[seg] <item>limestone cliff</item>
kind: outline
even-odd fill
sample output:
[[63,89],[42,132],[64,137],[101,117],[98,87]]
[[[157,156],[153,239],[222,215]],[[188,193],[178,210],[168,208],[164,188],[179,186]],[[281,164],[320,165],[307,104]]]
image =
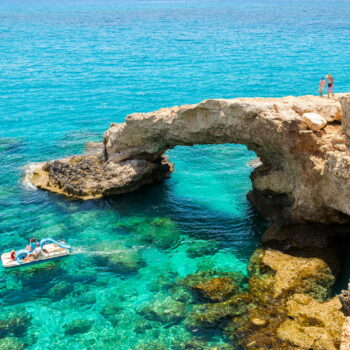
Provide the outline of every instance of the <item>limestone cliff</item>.
[[[161,109],[155,112],[133,114],[126,117],[125,123],[111,125],[105,133],[103,159],[96,155],[80,156],[79,161],[75,158],[45,163],[35,169],[31,181],[41,188],[81,198],[92,198],[134,190],[142,185],[167,176],[171,169],[162,162],[162,156],[168,149],[181,145],[235,143],[244,144],[258,155],[263,163],[252,172],[253,191],[247,195],[254,205],[268,218],[278,222],[348,222],[350,213],[350,185],[350,155],[346,143],[346,135],[341,124],[341,119],[348,109],[347,98],[339,94],[334,100],[312,96],[276,98],[248,98],[207,100],[197,104]],[[86,157],[90,157],[90,167],[86,168]],[[98,176],[94,175],[95,168]]]

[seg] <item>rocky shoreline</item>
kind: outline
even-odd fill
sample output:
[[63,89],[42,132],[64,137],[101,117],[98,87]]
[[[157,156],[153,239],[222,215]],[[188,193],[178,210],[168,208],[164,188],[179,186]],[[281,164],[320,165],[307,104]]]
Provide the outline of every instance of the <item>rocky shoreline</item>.
[[[336,237],[332,234],[333,227],[313,226],[298,225],[282,229],[275,227],[269,228],[264,236],[263,245],[254,252],[248,266],[248,276],[233,271],[199,270],[192,274],[169,283],[165,282],[160,287],[157,296],[140,310],[139,314],[147,320],[175,324],[184,323],[186,329],[193,334],[193,339],[183,344],[174,343],[172,348],[182,350],[186,349],[207,350],[221,349],[230,350],[238,349],[257,350],[265,349],[280,350],[308,350],[312,349],[325,350],[347,349],[348,344],[346,335],[348,322],[344,305],[338,297],[333,295],[332,288],[341,269],[342,260],[339,240],[348,241],[343,230],[334,230]],[[228,344],[215,347],[208,346],[201,336],[212,332],[219,332],[228,340]],[[166,344],[141,344],[136,348],[146,350],[152,349],[167,350]],[[318,234],[321,238],[316,244],[314,239]],[[285,240],[293,232],[293,240]],[[344,298],[348,299],[349,293],[344,293]],[[166,298],[163,290],[167,290]]]
[[[350,291],[343,291],[340,297],[333,295],[332,289],[342,266],[350,229],[350,141],[350,96],[339,93],[334,100],[310,96],[261,99],[207,100],[199,104],[168,108],[146,114],[133,114],[127,117],[125,123],[111,125],[105,134],[103,144],[88,144],[86,154],[40,164],[33,171],[29,179],[37,187],[74,198],[91,199],[133,191],[144,185],[160,181],[171,174],[173,167],[163,155],[167,150],[179,145],[238,143],[247,145],[260,159],[251,176],[253,189],[247,196],[257,210],[272,223],[262,238],[262,245],[252,256],[248,269],[248,282],[236,275],[201,271],[174,284],[174,300],[168,300],[170,323],[185,318],[188,329],[198,331],[210,328],[219,329],[231,341],[248,350],[261,349],[287,350],[291,349],[350,350]],[[163,305],[151,305],[140,312],[145,317],[160,317]],[[187,303],[191,304],[191,313],[184,316]],[[188,349],[202,349],[197,345],[189,344]]]
[[105,134],[102,149],[100,144],[91,155],[91,144],[88,154],[40,164],[34,170],[29,180],[39,188],[81,199],[88,199],[134,191],[144,185],[169,177],[172,167],[163,155],[167,150],[179,145],[234,143],[244,144],[256,153],[262,163],[254,169],[251,177],[254,190],[247,195],[255,207],[271,221],[282,223],[300,223],[307,222],[338,223],[349,222],[350,214],[349,196],[350,158],[347,129],[350,106],[347,95],[341,93],[334,100],[312,96],[276,98],[252,98],[225,100],[207,100],[196,105],[188,105],[163,109],[149,113],[128,115],[124,124],[111,124]]

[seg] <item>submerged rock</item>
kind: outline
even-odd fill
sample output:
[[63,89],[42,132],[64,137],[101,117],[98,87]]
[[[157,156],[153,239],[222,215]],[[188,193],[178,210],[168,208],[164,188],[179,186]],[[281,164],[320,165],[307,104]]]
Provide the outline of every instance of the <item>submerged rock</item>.
[[223,301],[227,299],[231,296],[239,291],[239,287],[234,283],[232,279],[225,277],[217,277],[209,280],[203,283],[198,284],[192,287],[193,290],[197,292],[197,293],[201,298],[206,299],[213,302]]
[[251,297],[247,294],[240,294],[230,298],[230,299],[224,302],[210,304],[198,305],[194,307],[190,315],[186,320],[185,324],[188,329],[193,331],[194,330],[212,328],[224,328],[228,320],[230,320],[234,317],[242,314],[246,312],[248,304],[251,302]]
[[24,344],[23,344],[17,339],[13,337],[6,337],[1,339],[0,340],[0,350],[23,350],[24,348]]
[[145,263],[140,254],[138,250],[134,249],[125,249],[117,253],[113,254],[108,257],[108,265],[112,267],[120,268],[131,271],[137,271],[137,270],[145,265]]
[[184,341],[179,340],[175,340],[172,344],[172,350],[235,350],[235,346],[234,348],[231,344],[219,343],[209,345],[209,343],[204,339],[195,337],[191,337],[191,339]]
[[186,341],[174,341],[172,345],[172,348],[175,350],[207,350],[207,343],[205,340],[196,338],[191,339]]
[[65,324],[63,327],[65,331],[65,335],[71,335],[80,334],[88,332],[91,328],[94,322],[93,320],[85,320],[81,319],[79,320],[74,320]]
[[11,336],[19,337],[24,336],[31,323],[32,316],[26,312],[18,310],[20,311],[15,311],[1,317],[0,322],[0,338]]
[[87,292],[80,295],[79,297],[75,298],[75,302],[76,302],[82,305],[92,305],[96,303],[96,296],[94,292],[92,291],[87,291]]
[[232,318],[224,329],[225,336],[247,349],[261,349],[282,350],[303,349],[332,350],[339,349],[341,331],[344,321],[344,316],[340,311],[341,305],[337,297],[329,300],[330,291],[335,278],[331,269],[326,262],[313,256],[309,258],[291,255],[280,251],[269,249],[259,249],[253,254],[249,267],[250,274],[249,283],[249,291],[250,300],[247,305],[246,312]]
[[119,300],[117,299],[113,299],[105,304],[102,308],[100,312],[101,315],[105,318],[114,326],[115,326],[119,323],[120,319],[120,314],[119,314],[123,309]]
[[192,243],[188,249],[187,248],[186,254],[191,258],[195,258],[203,256],[213,255],[218,252],[219,248],[218,244],[216,241],[212,240],[207,240],[209,241],[199,241]]
[[159,342],[151,342],[147,343],[142,343],[137,345],[133,350],[168,350],[167,346],[166,345]]
[[48,296],[54,300],[59,300],[63,298],[73,290],[72,286],[71,284],[67,282],[62,281],[57,283],[49,289],[48,294]]
[[134,331],[135,333],[142,334],[149,330],[153,328],[152,324],[148,321],[144,319],[142,319],[136,322],[138,323],[135,324]]
[[177,227],[176,223],[168,217],[158,217],[154,218],[142,217],[132,217],[126,219],[120,220],[117,226],[118,228],[122,228],[132,234],[134,238],[138,239],[142,244],[153,244],[157,247],[161,249],[167,249],[175,247],[179,243],[180,237],[180,232]]
[[185,317],[186,313],[186,304],[181,302],[175,301],[172,297],[168,296],[164,298],[160,296],[153,301],[153,302],[146,306],[142,308],[139,312],[140,315],[150,320],[159,321],[163,323],[176,323],[181,321]]
[[213,270],[206,270],[204,271],[197,271],[196,273],[188,275],[184,278],[178,279],[177,284],[191,289],[195,287],[196,285],[204,283],[212,279],[217,277],[224,278],[229,278],[233,282],[239,286],[242,286],[246,280],[246,276],[239,272],[229,272]]
[[147,226],[143,227],[142,232],[138,231],[142,240],[147,243],[151,243],[161,249],[167,249],[173,247],[178,244],[180,237],[180,233],[175,224],[170,218],[165,217],[161,217],[150,220]]
[[24,143],[24,141],[20,139],[8,137],[0,137],[0,154],[5,153],[14,153],[18,151],[19,149],[23,147]]
[[187,288],[180,286],[173,286],[170,290],[172,294],[171,294],[174,299],[174,300],[186,303],[187,304],[193,303],[193,295]]
[[158,276],[156,276],[154,280],[150,281],[149,286],[149,290],[153,292],[158,292],[161,290],[167,290],[172,287],[174,279],[177,277],[177,273],[171,270],[165,271],[167,270],[163,270]]

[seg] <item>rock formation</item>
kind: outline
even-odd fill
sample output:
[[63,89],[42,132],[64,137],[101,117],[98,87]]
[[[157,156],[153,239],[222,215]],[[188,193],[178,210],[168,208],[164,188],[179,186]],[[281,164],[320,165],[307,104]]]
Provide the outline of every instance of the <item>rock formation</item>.
[[346,143],[347,138],[340,121],[343,115],[349,115],[349,99],[344,95],[339,95],[334,99],[330,99],[311,96],[276,98],[248,98],[207,100],[198,104],[161,109],[155,112],[134,114],[127,116],[125,123],[111,125],[105,134],[103,154],[88,154],[41,164],[36,167],[30,179],[34,185],[44,189],[74,197],[86,199],[132,191],[146,184],[161,180],[171,172],[171,166],[162,156],[168,149],[181,145],[233,143],[245,144],[259,156],[262,164],[256,168],[252,174],[253,190],[248,196],[251,201],[267,218],[280,222],[349,222],[350,204],[348,199],[350,194],[350,155]]
[[[156,112],[129,115],[124,123],[111,125],[105,134],[104,144],[87,144],[86,154],[40,164],[35,167],[29,180],[40,188],[76,198],[88,199],[133,191],[144,185],[165,179],[172,172],[172,166],[163,155],[166,151],[179,145],[235,143],[246,145],[258,155],[260,161],[254,163],[254,170],[251,176],[253,189],[247,196],[258,210],[275,224],[271,225],[263,237],[264,247],[253,254],[249,268],[250,275],[247,292],[243,293],[234,275],[202,272],[187,277],[177,286],[190,288],[204,304],[196,305],[185,323],[189,330],[199,327],[221,327],[228,338],[236,341],[246,349],[316,349],[323,350],[350,349],[350,290],[330,299],[332,286],[339,268],[339,253],[330,247],[335,238],[349,233],[350,210],[350,96],[342,94],[333,99],[310,96],[277,98],[244,98],[225,100],[207,100],[197,104],[162,109]],[[167,308],[162,304],[153,304],[142,310],[144,317],[163,319],[167,322],[183,320],[185,316],[185,300],[175,298],[175,293],[174,298],[165,300]],[[147,239],[164,248],[175,244],[178,237],[171,225],[162,219],[156,219],[149,224],[157,230],[150,230]],[[129,264],[129,257],[117,257],[108,262],[116,266]],[[176,319],[167,319],[167,309],[174,315]],[[130,262],[138,261],[134,251]],[[133,231],[138,224],[132,223]]]
[[102,154],[88,154],[78,156],[73,156],[69,158],[57,160],[41,164],[33,170],[30,176],[30,181],[37,187],[61,194],[76,198],[87,199],[99,198],[108,195],[120,194],[133,191],[144,185],[155,182],[167,177],[172,168],[171,164],[166,159],[162,157],[153,162],[142,159],[127,160],[119,162],[105,162]]
[[[177,281],[170,289],[173,300],[177,299],[179,289],[184,287],[191,291],[193,298],[186,301],[187,307],[186,312],[183,316],[185,326],[194,336],[214,329],[218,332],[222,332],[229,341],[240,348],[248,350],[260,350],[264,349],[277,350],[339,350],[345,317],[341,309],[341,303],[338,297],[331,297],[331,290],[339,265],[333,247],[311,247],[312,241],[308,241],[300,253],[299,247],[290,247],[286,250],[271,249],[266,245],[262,248],[257,249],[251,258],[248,268],[249,273],[248,286],[245,276],[230,272],[210,271],[199,271]],[[347,339],[343,338],[344,345]],[[165,304],[162,309],[167,309]]]
[[346,317],[346,319],[343,326],[342,337],[340,348],[340,350],[350,350],[350,317]]
[[310,254],[307,258],[298,256],[294,250],[287,253],[276,250],[266,249],[259,249],[253,254],[249,268],[250,273],[248,293],[250,299],[245,312],[232,318],[230,323],[223,329],[226,336],[236,341],[245,349],[299,350],[304,349],[334,350],[339,349],[345,317],[341,310],[341,303],[337,297],[329,298],[334,278],[332,271],[336,267],[328,265],[325,261]]

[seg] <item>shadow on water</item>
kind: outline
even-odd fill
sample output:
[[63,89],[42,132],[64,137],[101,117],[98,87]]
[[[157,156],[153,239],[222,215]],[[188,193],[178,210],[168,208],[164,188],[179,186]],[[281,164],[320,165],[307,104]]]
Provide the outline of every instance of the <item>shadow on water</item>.
[[191,238],[206,240],[214,239],[227,249],[234,247],[242,258],[248,259],[258,243],[262,234],[267,226],[267,222],[251,205],[247,200],[244,211],[244,215],[238,216],[229,215],[225,213],[213,210],[176,197],[168,183],[164,182],[147,186],[133,193],[112,197],[92,203],[87,203],[83,204],[87,209],[90,205],[102,208],[112,208],[122,217],[133,216],[158,217],[169,217],[174,221],[182,232],[186,232]]
[[339,294],[342,290],[347,290],[350,279],[350,257],[347,253],[350,249],[350,242],[348,238],[340,241],[338,245],[339,247],[337,252],[341,252],[341,265],[340,272],[336,279],[333,289],[333,295],[335,295]]

